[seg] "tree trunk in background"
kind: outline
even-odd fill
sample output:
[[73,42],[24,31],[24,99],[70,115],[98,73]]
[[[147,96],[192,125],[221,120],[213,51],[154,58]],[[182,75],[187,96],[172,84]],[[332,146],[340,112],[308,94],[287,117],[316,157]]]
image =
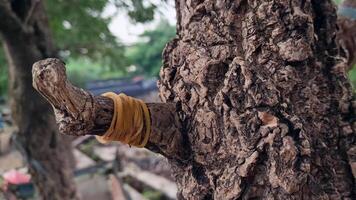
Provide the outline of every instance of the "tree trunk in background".
[[177,38],[168,44],[164,53],[164,65],[161,71],[160,91],[163,101],[176,103],[183,126],[183,133],[187,143],[183,148],[187,148],[191,156],[186,162],[170,161],[179,187],[179,199],[352,199],[355,194],[355,181],[352,174],[349,162],[355,162],[354,158],[346,156],[355,148],[355,116],[356,102],[352,100],[351,86],[348,81],[345,72],[347,63],[340,56],[335,40],[337,30],[336,21],[336,8],[331,0],[276,0],[272,1],[260,0],[212,0],[198,1],[176,0],[177,14]]
[[1,20],[11,22],[6,25],[0,23],[0,32],[2,37],[9,66],[11,108],[14,121],[18,128],[15,139],[18,145],[29,165],[31,175],[42,199],[67,200],[76,198],[76,192],[70,162],[73,157],[68,137],[58,134],[58,129],[55,123],[53,113],[49,105],[32,87],[31,66],[36,61],[48,57],[52,57],[57,55],[53,45],[46,15],[43,5],[41,1],[27,1],[17,0],[12,2],[11,6],[5,1],[0,1],[1,15]]

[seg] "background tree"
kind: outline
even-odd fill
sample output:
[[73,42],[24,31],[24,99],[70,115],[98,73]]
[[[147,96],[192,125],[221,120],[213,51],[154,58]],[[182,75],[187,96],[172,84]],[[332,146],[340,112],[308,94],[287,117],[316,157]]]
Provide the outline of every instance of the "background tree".
[[7,93],[8,81],[8,73],[6,65],[5,67],[6,63],[5,56],[2,48],[0,48],[0,98],[6,94]]
[[17,146],[23,154],[29,165],[30,172],[37,187],[43,199],[75,199],[76,193],[69,161],[70,153],[70,144],[62,137],[58,133],[52,113],[48,104],[39,97],[34,91],[31,86],[31,64],[37,60],[42,58],[56,56],[56,51],[53,45],[49,29],[48,28],[48,22],[42,1],[10,1],[0,0],[0,31],[9,67],[9,90],[11,98],[11,106],[12,116],[18,128],[16,132],[15,139]]
[[[352,175],[350,163],[355,161],[353,156],[355,149],[355,101],[346,75],[347,59],[341,56],[336,40],[337,28],[336,6],[329,0],[315,0],[311,1],[285,0],[264,1],[260,0],[236,1],[196,1],[176,0],[177,16],[177,37],[166,46],[164,53],[164,64],[160,74],[160,92],[163,103],[148,104],[152,121],[152,131],[146,148],[160,153],[169,159],[179,188],[178,199],[353,199],[355,195],[355,181]],[[34,86],[54,105],[61,132],[69,134],[98,134],[107,129],[111,121],[113,110],[113,101],[101,96],[92,98],[91,94],[77,89],[66,81],[64,64],[56,59],[48,59],[34,64]],[[72,108],[81,108],[94,115],[85,115]],[[59,90],[68,95],[57,95]],[[70,106],[64,102],[71,102]]]
[[[0,58],[2,75],[9,73],[9,92],[12,115],[18,129],[14,137],[18,148],[20,149],[29,165],[30,172],[42,199],[76,199],[76,192],[70,167],[71,147],[59,133],[49,106],[32,88],[31,66],[37,60],[49,57],[62,57],[66,59],[69,55],[73,57],[79,56],[94,59],[100,58],[101,63],[113,66],[121,66],[123,59],[123,48],[107,28],[110,18],[102,16],[104,8],[109,1],[99,0],[92,1],[84,0],[71,0],[67,1],[49,0],[45,2],[40,0],[0,0],[0,28],[1,42],[4,47],[8,68],[4,68],[2,56]],[[153,18],[153,5],[144,6],[140,1],[134,0],[130,1],[116,1],[112,2],[126,10],[134,20],[141,22]],[[5,85],[1,84],[0,90],[5,90]],[[136,15],[147,10],[145,15]],[[8,80],[3,75],[0,81]],[[48,20],[47,11],[49,11],[50,20]],[[51,29],[55,30],[52,35]]]

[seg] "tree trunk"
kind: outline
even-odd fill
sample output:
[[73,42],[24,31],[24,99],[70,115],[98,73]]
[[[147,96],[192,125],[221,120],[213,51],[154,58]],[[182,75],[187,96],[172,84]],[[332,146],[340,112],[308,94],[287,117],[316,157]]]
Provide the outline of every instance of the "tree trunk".
[[[355,199],[355,181],[352,174],[350,164],[356,162],[356,125],[355,118],[356,104],[346,75],[347,59],[341,55],[336,41],[337,27],[336,8],[331,0],[276,0],[272,1],[258,0],[238,0],[198,1],[176,0],[178,22],[177,27],[177,37],[166,46],[164,54],[164,65],[161,71],[160,90],[162,100],[166,103],[154,104],[147,104],[150,112],[152,131],[146,148],[164,155],[169,159],[179,190],[178,199],[225,199]],[[112,101],[104,97],[94,97],[89,93],[75,87],[66,80],[64,64],[57,59],[49,59],[33,64],[33,86],[53,105],[61,133],[79,135],[90,134],[101,135],[110,125],[114,110]]]
[[251,0],[231,1],[227,0],[215,1],[196,1],[176,0],[178,23],[178,37],[168,44],[164,53],[164,65],[161,72],[160,90],[162,99],[166,102],[176,103],[183,123],[184,135],[189,142],[191,158],[188,164],[184,165],[171,161],[179,188],[179,198],[185,199],[351,199],[355,193],[355,183],[348,160],[347,151],[355,147],[355,113],[356,103],[352,101],[352,92],[345,73],[346,64],[339,54],[335,40],[336,30],[336,8],[331,0],[279,0],[273,1]]
[[9,66],[9,82],[10,100],[13,119],[18,129],[15,135],[15,140],[17,145],[28,163],[33,182],[38,190],[42,199],[76,199],[76,192],[70,162],[73,158],[69,141],[68,136],[63,136],[58,134],[58,130],[49,104],[44,101],[32,87],[31,67],[34,62],[43,58],[56,55],[49,29],[48,22],[43,5],[41,1],[12,1],[11,5],[6,1],[0,0],[0,15],[2,22],[0,22],[0,30]]

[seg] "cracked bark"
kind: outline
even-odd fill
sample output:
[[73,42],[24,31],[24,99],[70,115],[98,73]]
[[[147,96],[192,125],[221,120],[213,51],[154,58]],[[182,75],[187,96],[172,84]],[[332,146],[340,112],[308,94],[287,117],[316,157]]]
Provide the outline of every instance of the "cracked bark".
[[49,104],[43,100],[31,86],[32,77],[31,74],[31,65],[37,60],[56,55],[56,51],[53,47],[45,13],[42,2],[36,7],[36,11],[32,13],[31,19],[27,19],[27,23],[25,24],[27,13],[32,1],[14,1],[0,0],[0,31],[1,41],[4,46],[9,69],[9,93],[12,116],[17,127],[15,134],[16,145],[26,160],[34,183],[39,193],[41,199],[67,200],[76,198],[76,191],[72,174],[71,162],[74,158],[72,154],[70,142],[68,137],[58,134],[58,130]]
[[[34,63],[32,71],[33,77],[33,87],[37,90],[50,102],[53,107],[60,132],[69,135],[81,136],[84,135],[102,135],[109,128],[113,116],[114,108],[112,100],[106,97],[100,96],[94,97],[92,94],[74,86],[67,80],[65,69],[65,65],[60,59],[51,58]],[[183,162],[185,157],[184,152],[182,135],[180,133],[181,128],[180,121],[177,115],[176,109],[174,104],[150,103],[146,105],[148,106],[151,117],[151,121],[152,131],[146,148],[164,155],[168,158],[173,159],[179,162]]]
[[186,199],[349,199],[354,198],[355,184],[348,162],[355,162],[355,158],[347,158],[347,152],[355,148],[355,104],[345,71],[347,67],[345,60],[340,56],[335,40],[337,30],[336,21],[336,8],[330,0],[301,1],[291,0],[264,1],[260,0],[223,1],[196,1],[176,0],[178,23],[178,37],[169,43],[164,52],[164,65],[161,71],[160,92],[163,101],[176,103],[184,125],[192,157],[190,164],[183,166],[173,164],[179,190],[179,198]]
[[[178,199],[337,199],[353,199],[355,195],[355,181],[351,173],[350,162],[355,162],[355,117],[356,103],[352,95],[351,86],[346,77],[347,63],[336,44],[337,24],[336,8],[331,0],[276,0],[272,1],[252,0],[191,1],[176,0],[177,18],[177,37],[167,45],[163,54],[164,62],[160,75],[159,87],[163,104],[149,104],[153,127],[152,137],[147,148],[161,153],[169,158],[179,190]],[[111,120],[112,110],[112,102],[104,97],[93,97],[88,93],[72,86],[66,81],[63,63],[55,59],[50,59],[34,64],[34,85],[54,106],[60,129],[67,134],[98,134],[106,129]]]

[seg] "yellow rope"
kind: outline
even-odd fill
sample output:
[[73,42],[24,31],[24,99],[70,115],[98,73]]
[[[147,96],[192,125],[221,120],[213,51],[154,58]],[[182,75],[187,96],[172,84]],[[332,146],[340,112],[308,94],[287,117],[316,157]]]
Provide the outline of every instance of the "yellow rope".
[[114,101],[114,111],[112,121],[110,127],[103,136],[95,136],[99,142],[106,143],[110,141],[119,141],[131,145],[138,147],[143,147],[147,144],[148,140],[151,130],[151,124],[149,112],[146,104],[141,100],[121,94],[118,95],[114,93],[111,92],[101,95],[110,98]]

